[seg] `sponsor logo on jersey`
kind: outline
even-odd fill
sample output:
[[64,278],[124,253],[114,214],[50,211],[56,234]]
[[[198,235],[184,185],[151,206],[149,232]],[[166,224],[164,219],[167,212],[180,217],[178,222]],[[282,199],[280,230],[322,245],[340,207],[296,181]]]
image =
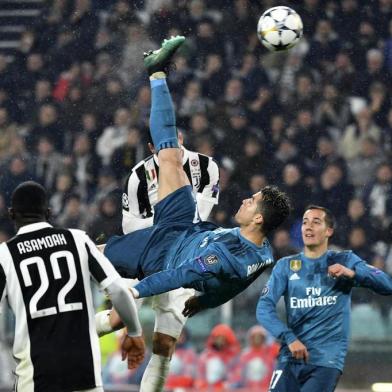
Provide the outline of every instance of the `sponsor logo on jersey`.
[[215,255],[209,255],[205,257],[204,260],[207,265],[212,265],[217,263],[218,261],[218,257]]
[[305,298],[291,297],[290,300],[290,308],[295,309],[302,308],[306,308],[321,307],[335,305],[337,302],[337,296],[325,296],[315,297],[309,296]]
[[299,280],[300,278],[298,274],[296,273],[294,273],[294,274],[290,276],[289,280]]
[[290,269],[295,272],[297,272],[301,269],[302,265],[302,261],[299,259],[293,259],[295,260],[290,260]]
[[337,301],[338,296],[322,296],[321,293],[322,289],[319,287],[306,287],[305,290],[306,297],[302,298],[296,297],[290,297],[290,308],[294,309],[301,308],[306,308],[321,307],[335,305]]
[[192,159],[190,163],[191,163],[191,165],[195,167],[196,166],[198,166],[198,160],[194,159]]
[[127,194],[125,193],[123,193],[122,198],[122,203],[123,209],[128,210],[129,210],[129,199]]

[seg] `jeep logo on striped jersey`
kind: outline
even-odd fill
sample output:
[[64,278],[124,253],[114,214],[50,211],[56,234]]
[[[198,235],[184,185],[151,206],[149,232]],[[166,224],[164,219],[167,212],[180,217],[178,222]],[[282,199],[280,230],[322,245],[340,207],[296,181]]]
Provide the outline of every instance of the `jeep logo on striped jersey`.
[[295,272],[297,272],[301,269],[302,265],[302,261],[299,259],[293,259],[295,260],[290,260],[290,269]]

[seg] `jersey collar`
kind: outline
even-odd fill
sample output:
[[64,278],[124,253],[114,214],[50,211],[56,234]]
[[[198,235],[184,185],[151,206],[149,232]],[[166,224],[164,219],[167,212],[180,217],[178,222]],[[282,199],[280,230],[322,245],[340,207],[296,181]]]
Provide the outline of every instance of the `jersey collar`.
[[[186,163],[189,158],[189,152],[185,147],[181,146],[180,147],[183,152],[183,157],[182,161],[183,165]],[[153,157],[155,163],[159,166],[158,157],[158,155],[156,154],[154,154]]]
[[47,222],[36,222],[38,223],[34,223],[26,225],[22,227],[18,230],[17,235],[23,234],[46,228],[53,227]]

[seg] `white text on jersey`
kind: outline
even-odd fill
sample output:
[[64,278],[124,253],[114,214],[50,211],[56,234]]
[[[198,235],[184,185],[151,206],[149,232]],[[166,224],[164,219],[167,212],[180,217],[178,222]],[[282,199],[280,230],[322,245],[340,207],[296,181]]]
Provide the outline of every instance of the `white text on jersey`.
[[17,243],[17,247],[20,254],[22,254],[38,250],[45,248],[51,248],[60,245],[66,245],[67,243],[64,234],[54,234],[43,237],[39,238],[25,241]]

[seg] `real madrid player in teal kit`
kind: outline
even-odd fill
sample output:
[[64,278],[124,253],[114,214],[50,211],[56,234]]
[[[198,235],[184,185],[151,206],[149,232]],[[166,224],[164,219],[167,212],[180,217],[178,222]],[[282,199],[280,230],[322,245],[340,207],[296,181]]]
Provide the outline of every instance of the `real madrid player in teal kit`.
[[[351,251],[328,251],[328,242],[334,231],[334,219],[329,210],[318,206],[310,206],[304,213],[302,225],[302,236],[305,247],[302,253],[280,259],[273,270],[270,278],[261,295],[257,308],[257,319],[272,335],[282,341],[282,347],[279,356],[278,363],[270,383],[270,392],[313,392],[318,391],[327,392],[334,391],[343,369],[345,357],[348,349],[351,296],[351,289],[356,286],[366,287],[381,295],[392,295],[392,278],[380,270],[370,266]],[[286,305],[287,325],[277,317],[276,304],[283,295]]]
[[[274,187],[266,187],[248,199],[244,200],[236,215],[236,219],[240,227],[232,229],[222,229],[211,223],[199,221],[195,199],[187,176],[183,169],[181,150],[178,142],[174,110],[167,84],[165,71],[175,51],[184,41],[185,37],[174,37],[165,41],[159,50],[146,55],[144,62],[150,77],[152,93],[152,105],[150,119],[150,131],[158,155],[160,171],[159,176],[158,203],[155,208],[154,226],[122,236],[110,239],[105,248],[105,254],[111,261],[122,276],[142,280],[132,289],[135,297],[143,297],[155,295],[182,287],[195,289],[203,294],[189,300],[183,316],[188,316],[203,308],[218,306],[232,298],[251,284],[273,261],[271,248],[265,235],[280,225],[289,214],[289,203],[286,195]],[[142,392],[159,391],[163,389],[164,376],[170,360],[170,356],[155,355],[156,371],[149,375],[148,382],[140,387]]]

